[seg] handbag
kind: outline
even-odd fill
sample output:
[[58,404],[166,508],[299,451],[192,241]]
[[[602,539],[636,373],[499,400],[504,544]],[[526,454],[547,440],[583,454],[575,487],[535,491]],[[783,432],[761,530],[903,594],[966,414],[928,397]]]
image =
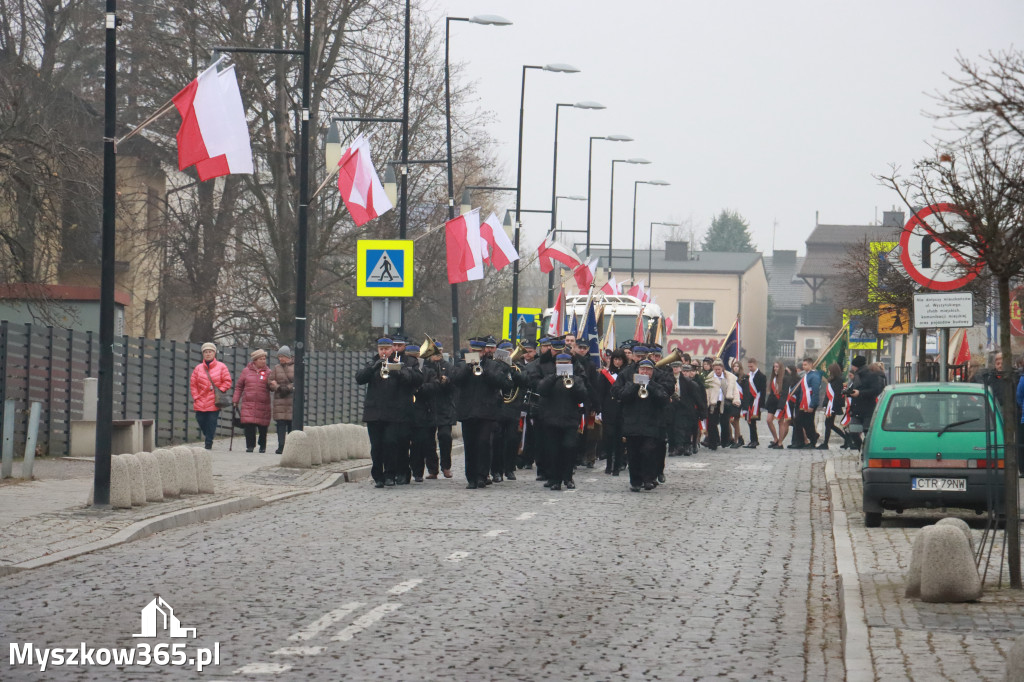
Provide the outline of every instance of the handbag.
[[232,423],[233,427],[242,428],[244,425],[241,420],[240,413],[238,407],[234,407],[233,412]]
[[210,371],[208,366],[204,362],[204,367],[208,376],[210,383],[215,395],[214,405],[219,409],[231,407],[232,403],[231,397],[227,393],[220,390],[213,381]]

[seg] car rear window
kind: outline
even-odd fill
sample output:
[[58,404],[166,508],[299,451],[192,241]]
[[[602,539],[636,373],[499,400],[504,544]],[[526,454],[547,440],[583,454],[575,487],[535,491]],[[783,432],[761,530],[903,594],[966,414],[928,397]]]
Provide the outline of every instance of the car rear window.
[[929,393],[900,393],[892,396],[888,404],[882,425],[883,431],[896,431],[937,432],[944,429],[948,432],[976,432],[985,430],[985,410],[982,396],[976,394],[931,392]]

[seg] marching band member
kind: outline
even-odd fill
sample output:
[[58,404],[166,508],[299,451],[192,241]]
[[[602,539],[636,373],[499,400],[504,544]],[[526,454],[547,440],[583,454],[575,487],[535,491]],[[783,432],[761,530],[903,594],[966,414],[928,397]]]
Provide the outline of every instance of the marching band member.
[[648,383],[642,387],[630,378],[625,381],[626,371],[620,375],[613,388],[613,395],[622,402],[623,430],[626,438],[629,461],[630,491],[654,490],[658,472],[659,448],[663,448],[664,436],[664,409],[670,397],[664,387],[653,379],[654,363],[646,359],[637,363],[636,373],[648,377]]
[[622,436],[622,420],[621,403],[612,395],[612,388],[618,376],[623,370],[627,363],[625,352],[621,348],[611,352],[607,368],[601,370],[596,381],[599,398],[600,414],[602,425],[602,447],[606,462],[605,473],[618,476],[620,471],[626,467],[624,446]]
[[[522,367],[517,364],[516,369],[506,368],[513,386],[514,399],[506,403],[504,396],[498,410],[498,417],[495,428],[493,453],[491,463],[491,476],[494,483],[502,482],[504,478],[516,481],[515,462],[520,442],[519,420],[523,405],[526,382],[522,375]],[[504,341],[498,346],[499,350],[511,352],[514,348],[511,342]]]
[[457,413],[463,429],[467,489],[483,488],[491,482],[488,478],[491,458],[491,438],[501,402],[501,391],[511,389],[511,380],[502,364],[493,359],[485,348],[489,342],[481,339],[472,339],[469,346],[481,355],[479,363],[461,362],[454,370],[452,380],[459,389],[457,401]]
[[[437,388],[432,394],[432,412],[434,419],[439,467],[445,478],[452,478],[451,466],[452,436],[452,426],[456,423],[455,396],[455,386],[451,379],[453,368],[452,361],[444,358],[442,342],[435,342],[438,352],[427,360],[424,365],[424,371],[432,373],[436,377]],[[436,474],[426,476],[429,478],[437,478]]]
[[[574,364],[571,355],[562,352],[555,357],[556,371],[542,379],[537,390],[542,399],[541,412],[552,457],[549,466],[547,487],[553,490],[560,490],[563,482],[568,489],[575,489],[573,474],[578,438],[582,424],[579,404],[585,400],[587,392],[586,378]],[[568,368],[569,374],[559,376],[558,366]]]

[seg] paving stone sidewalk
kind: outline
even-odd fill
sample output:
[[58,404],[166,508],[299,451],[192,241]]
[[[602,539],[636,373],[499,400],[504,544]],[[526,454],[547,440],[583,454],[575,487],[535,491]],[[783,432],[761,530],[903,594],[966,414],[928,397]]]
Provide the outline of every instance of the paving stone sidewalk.
[[[931,604],[903,597],[913,542],[921,528],[949,516],[961,517],[972,526],[976,545],[981,542],[985,518],[963,510],[909,510],[898,517],[887,513],[880,528],[866,528],[863,523],[860,461],[856,454],[836,454],[827,466],[834,515],[838,568],[842,580],[854,583],[845,595],[859,595],[860,603],[846,604],[844,619],[848,679],[907,680],[1004,680],[1005,658],[1016,637],[1024,634],[1024,592],[1008,590],[1005,569],[1001,588],[997,585],[1003,532],[998,533],[981,601],[965,604]],[[843,542],[852,544],[852,565],[845,576],[841,548]],[[860,655],[866,666],[850,665]]]
[[[0,531],[0,575],[35,567],[112,545],[140,538],[165,529],[209,520],[226,514],[255,508],[277,500],[311,492],[351,479],[368,476],[369,459],[350,460],[322,465],[308,470],[279,468],[280,456],[273,454],[244,453],[244,445],[229,451],[227,438],[214,442],[213,451],[215,494],[184,495],[180,498],[124,510],[95,510],[85,505],[93,483],[93,465],[89,460],[60,458],[38,460],[34,470],[35,480],[8,479],[0,483],[0,518],[5,519]],[[20,474],[20,461],[14,468],[15,477]]]

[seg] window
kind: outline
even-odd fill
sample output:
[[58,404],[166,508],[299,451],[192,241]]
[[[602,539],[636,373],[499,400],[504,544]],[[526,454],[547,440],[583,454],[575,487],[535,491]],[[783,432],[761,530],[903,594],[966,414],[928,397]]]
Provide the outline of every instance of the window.
[[[982,395],[975,394],[936,393],[905,393],[894,395],[888,405],[882,427],[886,431],[914,431],[937,432],[944,429],[951,432],[979,432],[985,430],[985,409]],[[996,419],[990,410],[988,419]]]
[[676,321],[678,326],[688,328],[707,328],[709,329],[714,327],[714,302],[700,301],[677,301],[677,316]]

